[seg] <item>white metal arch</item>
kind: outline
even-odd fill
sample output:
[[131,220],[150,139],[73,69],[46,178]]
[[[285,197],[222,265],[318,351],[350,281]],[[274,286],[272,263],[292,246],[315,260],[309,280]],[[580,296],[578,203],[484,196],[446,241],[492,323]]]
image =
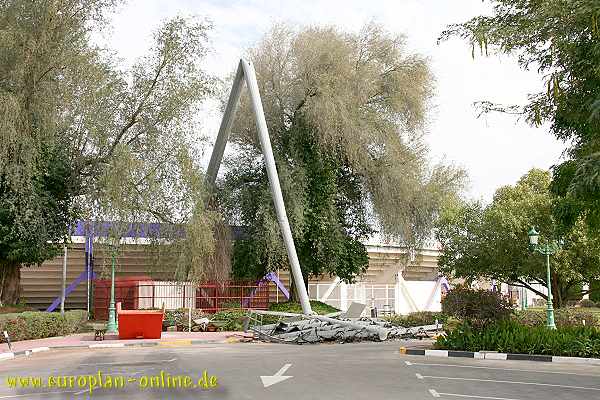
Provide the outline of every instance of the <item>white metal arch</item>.
[[206,179],[210,187],[214,185],[231,129],[244,82],[245,81],[247,85],[263,154],[272,196],[279,224],[283,237],[287,252],[295,287],[303,310],[303,314],[313,314],[307,293],[286,212],[275,162],[256,78],[255,70],[250,62],[240,59],[230,94],[206,174]]

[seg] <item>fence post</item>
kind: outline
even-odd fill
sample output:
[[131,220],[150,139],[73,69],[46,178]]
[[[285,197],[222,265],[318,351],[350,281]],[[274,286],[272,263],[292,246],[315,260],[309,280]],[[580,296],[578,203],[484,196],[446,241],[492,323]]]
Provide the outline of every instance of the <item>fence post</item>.
[[347,284],[343,281],[340,285],[340,307],[342,311],[347,311]]

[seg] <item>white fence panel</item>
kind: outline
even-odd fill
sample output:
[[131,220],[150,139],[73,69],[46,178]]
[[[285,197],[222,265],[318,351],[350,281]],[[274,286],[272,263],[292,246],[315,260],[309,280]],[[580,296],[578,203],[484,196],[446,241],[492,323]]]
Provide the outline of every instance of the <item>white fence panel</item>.
[[403,281],[407,292],[410,295],[418,310],[414,310],[411,306],[409,301],[403,293],[401,290],[398,300],[395,312],[399,314],[407,314],[416,311],[441,311],[441,285],[437,284],[437,281]]
[[[352,302],[364,303],[369,307],[375,307],[379,310],[391,310],[398,314],[406,314],[417,311],[441,311],[441,285],[436,281],[405,281],[394,284],[377,284],[363,283],[349,284],[339,283],[331,291],[331,283],[315,283],[309,284],[309,297],[313,300],[320,300],[345,312]],[[364,315],[368,315],[369,311],[365,310]],[[323,295],[329,293],[328,297]]]
[[183,283],[164,281],[157,281],[153,282],[140,282],[138,289],[138,308],[160,308],[164,305],[166,309],[190,308],[189,307],[195,308],[196,304],[196,289],[194,284],[187,282]]

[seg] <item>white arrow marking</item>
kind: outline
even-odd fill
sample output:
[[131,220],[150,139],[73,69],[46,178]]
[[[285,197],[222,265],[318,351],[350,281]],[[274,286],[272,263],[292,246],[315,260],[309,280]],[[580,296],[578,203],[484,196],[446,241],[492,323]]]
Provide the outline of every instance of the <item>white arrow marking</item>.
[[285,371],[290,368],[292,364],[287,363],[278,372],[271,376],[260,376],[260,377],[265,388],[270,386],[276,384],[293,377],[294,376],[284,376]]
[[414,365],[409,361],[405,361],[405,364],[408,366]]

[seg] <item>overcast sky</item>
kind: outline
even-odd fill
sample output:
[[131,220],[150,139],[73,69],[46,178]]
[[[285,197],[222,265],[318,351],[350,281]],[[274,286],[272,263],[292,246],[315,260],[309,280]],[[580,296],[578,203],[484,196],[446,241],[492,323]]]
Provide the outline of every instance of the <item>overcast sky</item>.
[[[457,39],[437,45],[436,40],[440,33],[448,24],[461,22],[490,10],[481,0],[345,0],[341,1],[325,0],[280,1],[270,0],[219,1],[185,0],[131,0],[114,15],[112,32],[105,39],[127,65],[144,54],[150,45],[152,32],[164,19],[177,15],[198,15],[208,17],[216,26],[212,34],[213,51],[206,63],[207,70],[224,78],[232,72],[245,49],[255,44],[275,21],[303,25],[318,24],[335,25],[345,30],[356,31],[366,22],[374,20],[384,25],[389,31],[406,34],[410,50],[429,57],[436,80],[435,109],[431,112],[427,138],[435,161],[443,159],[464,167],[469,174],[470,184],[468,193],[471,197],[489,201],[498,186],[513,183],[532,167],[548,168],[558,162],[565,146],[553,138],[546,128],[532,128],[508,115],[491,115],[478,119],[472,104],[476,101],[487,100],[500,103],[524,104],[527,94],[542,89],[542,78],[534,71],[526,72],[519,69],[514,59],[506,57],[471,57],[471,49],[467,44]],[[215,137],[220,119],[218,111],[213,107],[204,124],[202,134]]]

